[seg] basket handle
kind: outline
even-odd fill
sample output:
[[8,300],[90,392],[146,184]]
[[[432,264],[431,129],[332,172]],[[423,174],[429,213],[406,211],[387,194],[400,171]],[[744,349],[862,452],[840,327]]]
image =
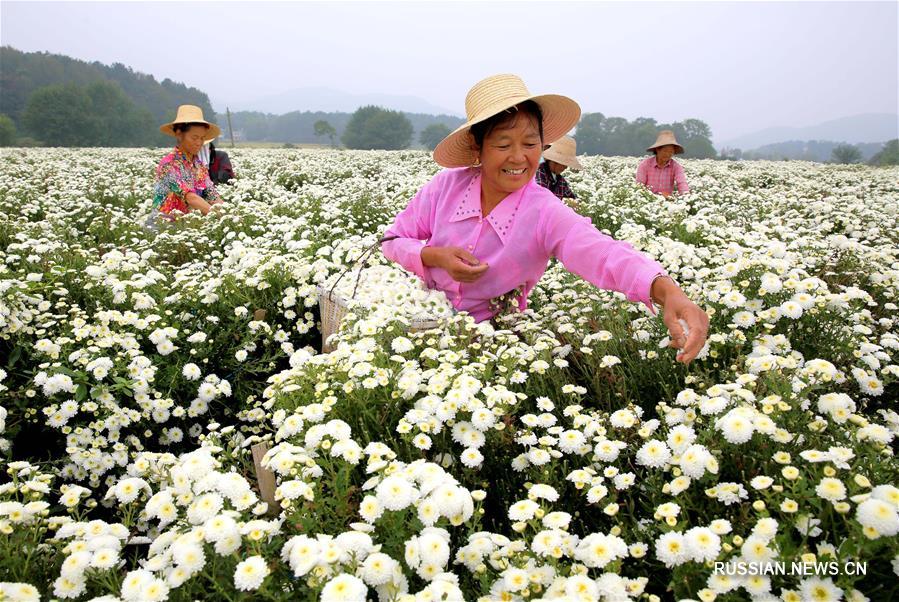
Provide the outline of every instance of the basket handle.
[[365,249],[355,261],[344,269],[332,285],[328,293],[329,300],[333,302],[333,292],[339,282],[346,273],[359,263],[359,269],[357,273],[356,280],[351,298],[354,299],[357,291],[361,276],[361,273],[369,256],[373,253],[374,249],[379,247],[383,243],[399,238],[401,236],[395,235],[383,237]]

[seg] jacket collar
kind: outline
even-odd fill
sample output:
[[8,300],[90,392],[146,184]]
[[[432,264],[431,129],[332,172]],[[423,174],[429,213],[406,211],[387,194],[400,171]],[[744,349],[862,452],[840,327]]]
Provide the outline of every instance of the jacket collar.
[[[515,217],[526,189],[530,186],[537,186],[532,179],[525,186],[509,195],[494,208],[486,218],[500,238],[501,242],[505,245],[511,232]],[[473,177],[455,211],[449,219],[451,223],[473,218],[481,219],[480,192],[481,179],[480,170]]]

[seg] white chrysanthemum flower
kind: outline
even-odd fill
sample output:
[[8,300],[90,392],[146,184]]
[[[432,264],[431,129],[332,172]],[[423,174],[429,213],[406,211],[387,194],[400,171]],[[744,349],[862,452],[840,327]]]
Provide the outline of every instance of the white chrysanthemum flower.
[[871,530],[872,534],[876,536],[892,536],[899,533],[899,514],[895,505],[876,498],[871,497],[861,502],[856,509],[856,520],[865,528]]
[[882,484],[884,485],[879,485],[873,488],[871,492],[871,497],[885,501],[894,505],[899,509],[899,488],[888,484]]
[[597,503],[601,500],[606,497],[608,493],[608,489],[606,486],[599,484],[593,486],[588,490],[587,495],[587,499],[589,503],[593,504]]
[[533,485],[528,491],[528,497],[532,499],[544,499],[551,502],[555,502],[559,499],[559,495],[555,488],[545,484],[538,483]]
[[721,431],[728,442],[734,444],[740,444],[749,441],[752,437],[755,430],[752,413],[744,408],[735,408],[716,421],[716,427]]
[[356,602],[367,599],[368,589],[364,582],[360,579],[354,576],[345,573],[341,573],[326,583],[321,593],[321,602]]
[[119,502],[125,504],[133,502],[142,491],[150,492],[150,487],[144,479],[133,477],[123,479],[116,483],[113,491],[116,498]]
[[829,477],[825,477],[820,481],[815,490],[817,495],[823,499],[833,502],[845,499],[846,495],[846,486],[838,479]]
[[803,306],[798,302],[790,300],[785,302],[780,305],[780,310],[782,314],[787,316],[792,319],[797,319],[801,317],[804,312]]
[[182,370],[182,374],[187,380],[192,381],[197,380],[201,377],[202,373],[200,369],[196,364],[192,363],[188,363],[183,366]]
[[216,493],[207,493],[197,497],[188,508],[186,515],[188,519],[192,524],[196,525],[204,523],[219,512],[223,507],[223,501],[221,496]]
[[604,568],[608,563],[628,557],[628,546],[619,536],[594,533],[585,537],[579,542],[575,551],[575,558],[590,568]]
[[530,583],[529,573],[526,570],[514,567],[510,567],[503,572],[503,584],[507,591],[518,592],[529,587]]
[[605,439],[604,439],[596,444],[594,448],[594,453],[600,461],[611,462],[615,460],[620,453],[620,450],[626,446],[623,442]]
[[40,598],[40,594],[35,586],[25,583],[15,583],[5,582],[0,584],[0,596],[4,596],[11,602],[39,602]]
[[139,569],[129,572],[125,577],[121,586],[121,596],[127,602],[141,602],[143,599],[143,592],[146,587],[155,581],[155,578],[151,572],[144,569]]
[[386,554],[380,552],[376,552],[366,557],[360,569],[360,577],[369,585],[374,587],[385,584],[392,580],[395,572],[400,568],[398,562]]
[[[600,600],[599,588],[594,580],[586,575],[573,575],[564,580],[564,599],[573,600]],[[615,599],[607,597],[603,599]]]
[[62,576],[74,581],[85,579],[83,573],[90,563],[91,557],[91,553],[86,551],[75,552],[68,556],[62,564],[60,572]]
[[720,537],[709,528],[701,527],[695,527],[690,529],[683,535],[687,546],[688,553],[692,559],[698,562],[704,562],[716,560],[721,550],[721,546]]
[[320,542],[305,535],[293,536],[282,548],[282,559],[286,559],[296,577],[301,577],[305,575],[319,564],[321,548]]
[[406,480],[397,476],[389,476],[380,482],[376,489],[377,500],[382,507],[389,510],[401,510],[409,506],[417,497],[417,490]]
[[695,443],[685,450],[680,459],[680,467],[684,474],[693,479],[701,478],[706,471],[708,463],[712,458],[711,453],[703,446]]
[[750,484],[754,489],[761,490],[767,489],[769,487],[774,483],[774,479],[770,477],[764,475],[760,475],[753,478],[750,482]]
[[192,575],[199,571],[205,566],[206,560],[205,553],[203,547],[196,542],[178,541],[173,544],[170,549],[173,559],[179,566]]
[[473,447],[467,447],[460,455],[460,460],[462,464],[469,468],[477,468],[483,463],[484,457],[478,449]]
[[359,506],[359,512],[361,517],[368,523],[373,523],[383,515],[383,508],[376,497],[369,495],[362,499],[362,501]]
[[444,567],[448,561],[450,553],[448,533],[442,529],[425,528],[417,539],[419,553],[421,558],[421,563],[427,565],[433,565],[439,567]]
[[252,591],[259,588],[264,580],[269,575],[270,570],[265,560],[260,555],[254,555],[249,557],[237,564],[234,574],[234,582],[235,588],[241,591]]
[[542,520],[544,526],[550,529],[567,529],[573,516],[566,512],[557,511],[555,512],[551,512],[545,515]]
[[671,453],[667,446],[662,442],[654,439],[645,442],[637,452],[636,457],[638,464],[652,468],[661,468],[666,466],[671,457]]
[[678,532],[672,531],[662,535],[656,540],[655,547],[656,557],[661,561],[669,568],[682,564],[690,559],[690,553],[687,544],[683,535]]
[[696,440],[696,432],[690,427],[683,425],[676,425],[669,433],[667,439],[667,444],[675,454],[681,454]]
[[843,599],[843,590],[835,585],[830,578],[824,579],[817,577],[811,577],[802,581],[800,585],[800,591],[802,596],[802,600],[813,600],[816,602],[836,602]]
[[609,418],[610,424],[617,428],[629,428],[635,425],[637,421],[636,416],[629,410],[621,409],[613,413]]
[[564,453],[581,453],[580,451],[586,443],[586,439],[583,433],[578,430],[571,429],[565,431],[559,435],[558,448]]

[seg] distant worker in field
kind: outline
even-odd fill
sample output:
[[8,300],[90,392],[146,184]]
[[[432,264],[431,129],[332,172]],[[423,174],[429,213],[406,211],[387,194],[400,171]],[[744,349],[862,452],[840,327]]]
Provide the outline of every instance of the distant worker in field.
[[649,187],[653,193],[668,197],[675,192],[679,194],[685,194],[689,192],[689,188],[683,168],[673,157],[676,154],[682,154],[685,150],[677,141],[674,134],[670,129],[659,132],[655,143],[646,150],[654,154],[641,162],[637,168],[636,181]]
[[207,166],[210,178],[214,184],[224,184],[235,178],[234,171],[227,152],[216,149],[213,143],[214,138],[207,141],[203,146],[198,154],[203,164]]
[[548,189],[561,200],[570,199],[576,200],[577,197],[562,174],[568,168],[581,171],[582,167],[576,156],[576,140],[569,136],[565,136],[553,143],[543,153],[544,160],[537,170],[535,177],[536,183]]
[[177,144],[173,151],[162,158],[156,169],[156,179],[153,204],[154,212],[150,217],[151,221],[161,214],[168,219],[175,219],[170,214],[175,211],[187,213],[193,209],[199,210],[203,215],[208,214],[212,207],[223,202],[210,177],[208,168],[200,158],[199,153],[206,140],[213,139],[220,134],[220,127],[205,120],[201,108],[191,105],[180,105],[175,120],[159,127],[161,132],[177,139]]

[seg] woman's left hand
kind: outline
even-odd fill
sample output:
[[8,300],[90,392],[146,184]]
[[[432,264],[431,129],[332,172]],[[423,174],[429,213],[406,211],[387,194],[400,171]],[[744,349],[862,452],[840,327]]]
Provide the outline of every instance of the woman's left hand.
[[[697,356],[705,344],[709,329],[709,317],[702,309],[688,298],[671,278],[659,278],[653,283],[651,293],[652,298],[658,300],[663,308],[663,320],[671,336],[670,346],[680,350],[676,357],[677,361],[687,364]],[[686,333],[681,321],[686,324]]]

